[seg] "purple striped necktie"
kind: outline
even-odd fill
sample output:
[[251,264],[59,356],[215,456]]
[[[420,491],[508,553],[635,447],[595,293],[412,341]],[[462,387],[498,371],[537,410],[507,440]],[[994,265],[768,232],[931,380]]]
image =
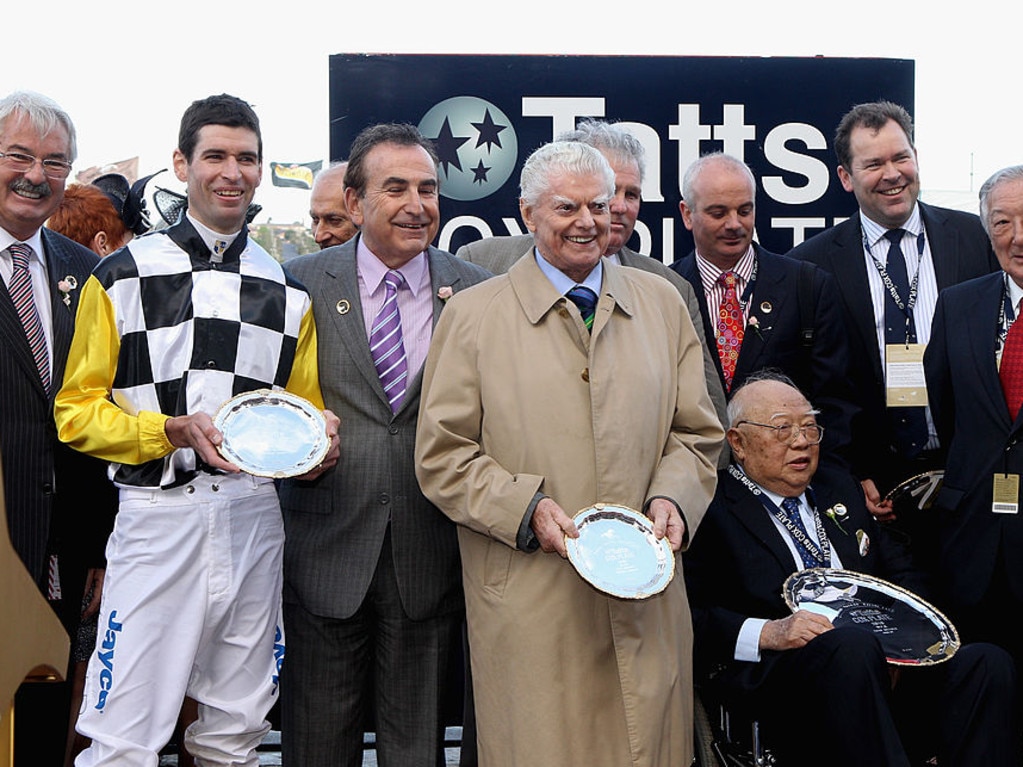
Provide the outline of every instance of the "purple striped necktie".
[[398,290],[405,280],[399,271],[389,270],[384,277],[386,293],[384,302],[373,321],[369,341],[371,355],[380,380],[393,412],[398,410],[405,394],[408,374],[406,354],[404,350],[401,322],[397,298]]
[[29,260],[33,251],[30,246],[22,243],[12,243],[8,249],[12,256],[13,268],[12,276],[8,287],[11,298],[23,327],[44,388],[48,392],[50,388],[50,374],[48,354],[45,335],[35,303],[31,276],[29,270]]

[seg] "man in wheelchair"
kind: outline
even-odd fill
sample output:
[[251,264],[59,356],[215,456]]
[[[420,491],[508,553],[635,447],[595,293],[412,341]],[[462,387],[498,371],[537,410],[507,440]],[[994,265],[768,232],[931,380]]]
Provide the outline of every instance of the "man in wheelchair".
[[849,473],[830,467],[817,471],[822,432],[809,401],[783,376],[765,374],[744,384],[730,399],[728,437],[734,463],[720,473],[716,495],[686,555],[684,569],[695,629],[694,665],[703,703],[720,703],[735,716],[756,721],[780,767],[884,767],[936,763],[944,767],[1018,765],[1015,708],[1015,667],[1009,655],[992,644],[967,644],[945,662],[910,668],[890,665],[875,632],[858,626],[834,627],[828,617],[806,610],[790,611],[782,596],[784,582],[793,572],[810,567],[842,568],[880,577],[927,599],[927,579],[913,564],[911,552],[868,513],[860,483]]

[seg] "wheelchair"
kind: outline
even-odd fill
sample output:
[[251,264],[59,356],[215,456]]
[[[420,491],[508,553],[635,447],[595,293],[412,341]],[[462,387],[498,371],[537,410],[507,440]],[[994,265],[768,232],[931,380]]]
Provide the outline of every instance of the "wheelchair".
[[764,743],[758,720],[733,714],[723,704],[706,700],[697,690],[694,701],[695,743],[696,763],[699,767],[777,767],[775,756]]

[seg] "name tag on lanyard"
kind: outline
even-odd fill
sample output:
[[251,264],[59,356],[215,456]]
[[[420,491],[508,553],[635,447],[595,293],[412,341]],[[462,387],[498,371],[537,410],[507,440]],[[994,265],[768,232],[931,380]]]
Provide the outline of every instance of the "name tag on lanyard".
[[923,356],[926,345],[918,343],[908,344],[886,344],[885,352],[886,403],[888,407],[919,407],[928,405],[926,383],[923,364]]
[[996,473],[993,478],[993,492],[992,509],[993,513],[1010,514],[1017,514],[1019,507],[1019,490],[1020,476],[1016,474],[1008,474]]

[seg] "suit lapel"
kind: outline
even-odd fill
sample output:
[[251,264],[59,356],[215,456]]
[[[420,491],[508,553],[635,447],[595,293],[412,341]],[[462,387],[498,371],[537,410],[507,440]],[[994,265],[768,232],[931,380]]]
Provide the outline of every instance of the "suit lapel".
[[[736,363],[735,380],[742,381],[753,371],[757,369],[758,361],[765,349],[771,335],[766,332],[772,316],[781,316],[786,309],[786,299],[789,294],[793,294],[795,286],[791,285],[786,286],[783,272],[773,260],[758,246],[754,245],[756,250],[757,266],[756,280],[751,300],[750,318],[756,317],[758,321],[764,328],[759,332],[747,322],[738,359]],[[759,308],[765,304],[771,305],[770,313],[764,312]]]
[[[459,289],[460,277],[442,252],[431,246],[427,252],[431,284],[431,290],[433,309],[433,327],[435,327],[446,300],[439,297],[439,292],[442,287],[450,287],[453,293]],[[410,380],[403,400],[398,412],[402,412],[411,402],[417,402],[421,390],[423,371],[421,367]]]
[[725,484],[724,491],[726,499],[725,507],[750,534],[759,541],[772,555],[783,569],[791,570],[794,566],[794,560],[791,552],[760,499],[747,489],[727,472],[722,472]]
[[704,335],[708,349],[712,351],[712,356],[719,379],[725,392],[727,393],[718,349],[717,339],[711,319],[703,286],[696,263],[695,250],[672,266],[681,276],[690,282],[697,298],[701,315]]
[[848,519],[840,525],[824,512],[838,504],[843,504],[850,508],[852,499],[839,497],[825,485],[817,484],[812,482],[811,486],[816,503],[816,511],[822,523],[833,550],[837,552],[844,569],[863,569],[860,564],[861,556],[856,531],[851,529],[853,522]]
[[[78,276],[59,241],[43,229],[42,234],[46,258],[51,302],[53,357],[52,377],[54,394],[59,387],[63,379],[68,354],[74,330],[74,313],[77,307],[77,290],[81,289],[84,279]],[[57,284],[68,276],[74,276],[78,285],[75,291],[69,291],[69,303],[65,304]]]
[[881,356],[876,333],[876,327],[862,241],[862,229],[858,213],[852,218],[835,228],[833,244],[829,257],[829,269],[842,287],[839,293],[848,313],[853,319],[853,330],[860,338],[863,348],[867,349],[876,380],[883,380],[883,372],[881,368]]
[[939,291],[959,282],[958,268],[959,260],[959,244],[958,231],[945,225],[945,216],[922,203],[918,203],[929,247],[937,285]]
[[325,266],[323,279],[319,281],[314,299],[322,302],[325,307],[336,307],[330,314],[339,338],[347,350],[349,358],[365,379],[369,387],[389,410],[390,406],[381,384],[370,352],[359,288],[356,260],[356,238],[342,246],[337,260]]

